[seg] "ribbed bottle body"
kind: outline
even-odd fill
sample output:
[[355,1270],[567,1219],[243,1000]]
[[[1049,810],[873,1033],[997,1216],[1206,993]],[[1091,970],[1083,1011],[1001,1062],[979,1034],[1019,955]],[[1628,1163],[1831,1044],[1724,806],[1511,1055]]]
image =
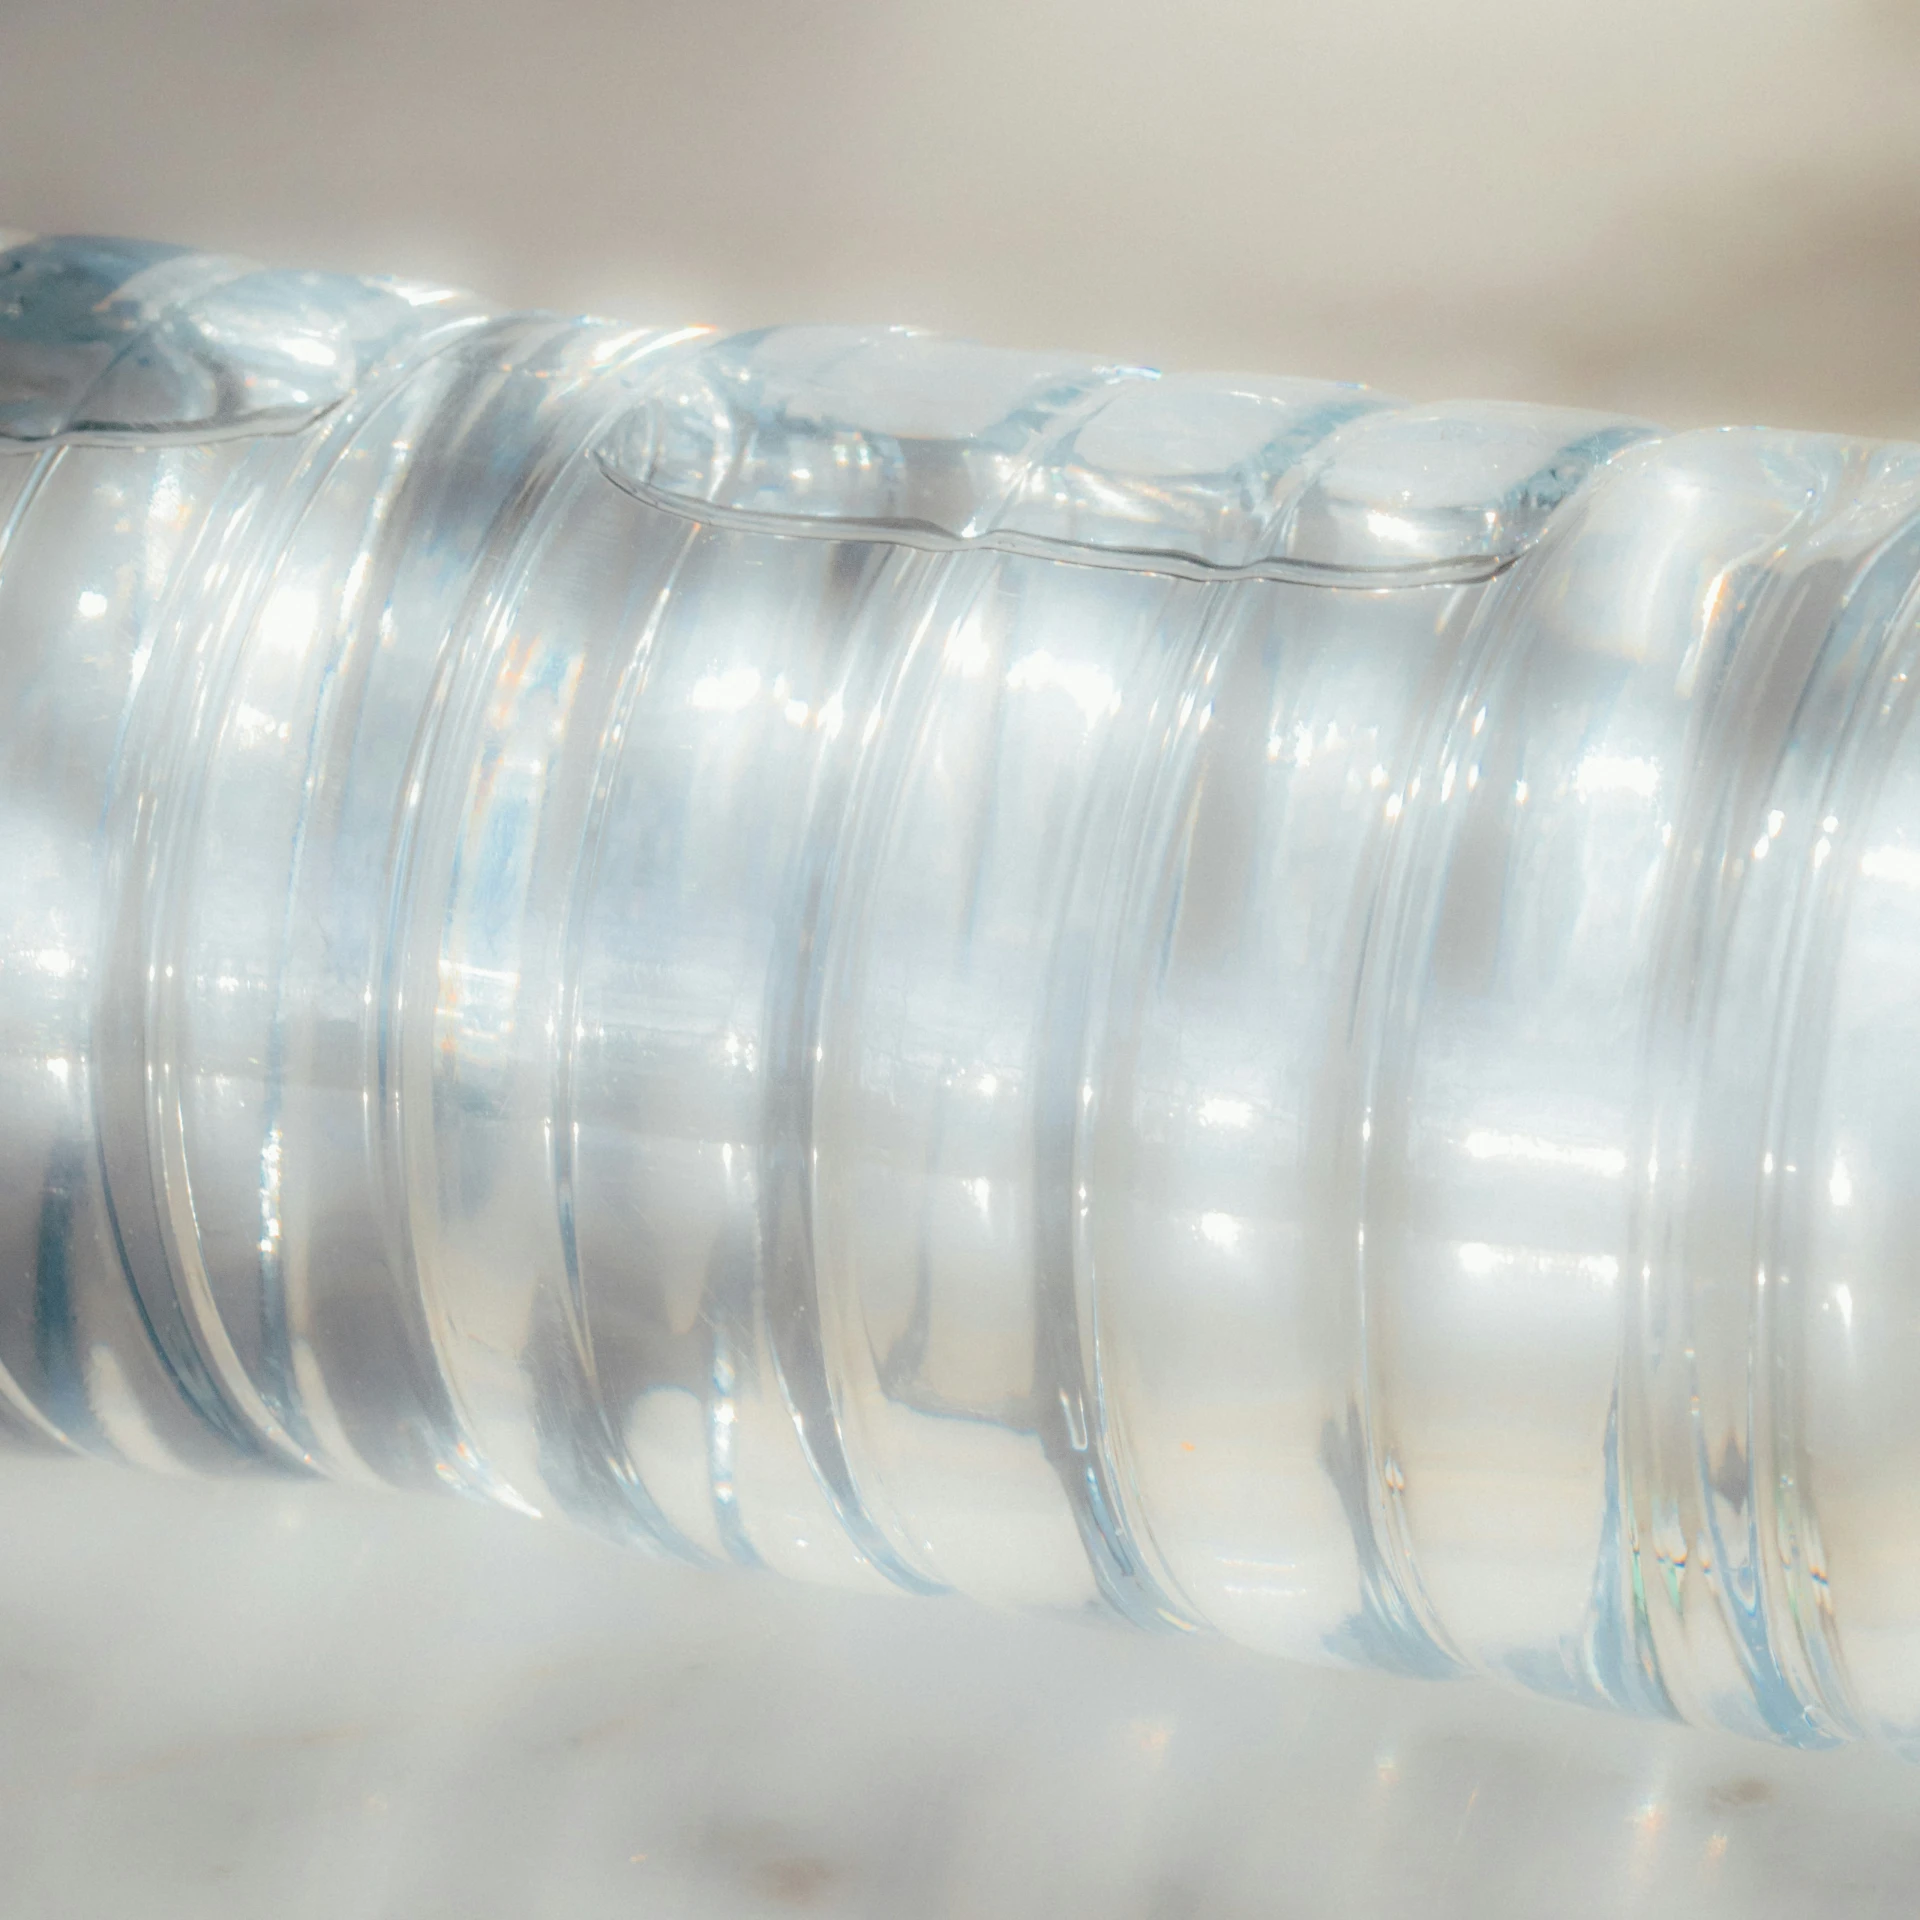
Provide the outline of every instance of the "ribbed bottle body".
[[1920,453],[1755,431],[1686,435],[1521,408],[1402,409],[1355,388],[1186,380],[821,329],[729,340],[484,312],[439,293],[160,260],[134,295],[54,242],[0,258],[34,283],[0,331],[0,586],[0,1416],[23,1441],[196,1467],[228,1459],[473,1491],[693,1558],[1014,1604],[1093,1605],[1295,1656],[1488,1674],[1538,1690],[1809,1742],[1920,1729],[1909,1310],[1920,1138],[1920,752],[1911,727]]

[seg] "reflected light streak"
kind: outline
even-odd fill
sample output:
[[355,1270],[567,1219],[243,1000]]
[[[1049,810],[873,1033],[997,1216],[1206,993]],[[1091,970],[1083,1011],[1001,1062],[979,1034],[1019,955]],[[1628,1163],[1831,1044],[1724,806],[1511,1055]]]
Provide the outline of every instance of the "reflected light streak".
[[1657,762],[1643,757],[1590,754],[1580,763],[1575,780],[1576,791],[1585,799],[1599,793],[1627,793],[1639,798],[1651,798],[1660,784],[1660,770]]
[[1463,1149],[1474,1159],[1563,1168],[1616,1180],[1624,1174],[1627,1162],[1623,1151],[1616,1148],[1568,1145],[1535,1135],[1507,1133],[1478,1128],[1466,1136]]
[[1240,1235],[1240,1224],[1232,1215],[1222,1212],[1208,1212],[1201,1215],[1199,1225],[1202,1236],[1211,1244],[1224,1249],[1231,1249],[1237,1245]]
[[1910,887],[1920,887],[1920,852],[1897,846],[1883,846],[1868,850],[1860,859],[1860,872],[1865,878],[1886,880]]
[[1030,654],[1016,663],[1005,676],[1008,690],[1060,691],[1076,704],[1090,722],[1119,711],[1122,697],[1109,674],[1087,663],[1059,659],[1043,649]]
[[1546,1280],[1576,1278],[1609,1287],[1618,1279],[1618,1261],[1611,1255],[1585,1254],[1523,1246],[1496,1245],[1480,1242],[1461,1242],[1455,1251],[1461,1270],[1475,1279],[1509,1275]]
[[748,666],[737,666],[717,674],[705,675],[696,681],[689,695],[689,703],[696,711],[737,712],[751,702],[760,691],[761,677],[757,670]]

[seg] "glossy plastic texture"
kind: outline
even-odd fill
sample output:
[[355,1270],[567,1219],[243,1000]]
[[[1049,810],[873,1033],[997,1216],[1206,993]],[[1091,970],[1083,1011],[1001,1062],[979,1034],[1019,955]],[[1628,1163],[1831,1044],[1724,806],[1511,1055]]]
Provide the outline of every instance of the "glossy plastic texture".
[[1496,405],[1409,408],[1351,387],[1151,374],[871,331],[787,329],[729,340],[483,310],[438,290],[260,271],[106,242],[42,242],[0,257],[0,633],[0,1401],[22,1443],[453,1486],[695,1558],[1216,1630],[1274,1653],[1454,1673],[1801,1742],[1920,1739],[1913,1247],[1920,1232],[1920,741],[1913,726],[1920,452],[1749,430],[1664,436],[1640,424]]

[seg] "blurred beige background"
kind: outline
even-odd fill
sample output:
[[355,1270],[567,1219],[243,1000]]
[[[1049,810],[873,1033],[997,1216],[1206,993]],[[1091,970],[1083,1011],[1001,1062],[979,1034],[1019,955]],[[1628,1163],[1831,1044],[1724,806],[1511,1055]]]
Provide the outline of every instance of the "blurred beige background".
[[1181,0],[817,0],[591,0],[540,7],[500,0],[173,0],[9,0],[0,14],[0,225],[161,235],[306,264],[453,276],[515,301],[743,325],[777,319],[900,318],[1014,344],[1073,346],[1131,359],[1363,378],[1416,395],[1506,394],[1622,408],[1681,423],[1748,421],[1920,435],[1920,0],[1450,0]]

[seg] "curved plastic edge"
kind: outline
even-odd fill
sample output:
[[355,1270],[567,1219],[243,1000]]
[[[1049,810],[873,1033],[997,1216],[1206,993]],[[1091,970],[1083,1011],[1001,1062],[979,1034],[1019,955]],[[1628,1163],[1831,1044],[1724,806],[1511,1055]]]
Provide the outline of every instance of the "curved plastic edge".
[[372,368],[423,326],[428,312],[464,307],[464,297],[447,289],[326,274],[271,271],[242,260],[139,241],[85,238],[24,239],[6,234],[0,261],[0,444],[194,440],[297,431],[348,398]]
[[626,491],[664,510],[791,535],[876,539],[939,550],[977,546],[1209,578],[1372,579],[1409,584],[1480,579],[1502,571],[1539,538],[1555,510],[1618,452],[1659,435],[1643,422],[1571,410],[1474,401],[1414,407],[1356,386],[1301,380],[1174,374],[980,346],[898,328],[787,327],[724,338],[640,375],[634,401],[595,449],[602,470]]

